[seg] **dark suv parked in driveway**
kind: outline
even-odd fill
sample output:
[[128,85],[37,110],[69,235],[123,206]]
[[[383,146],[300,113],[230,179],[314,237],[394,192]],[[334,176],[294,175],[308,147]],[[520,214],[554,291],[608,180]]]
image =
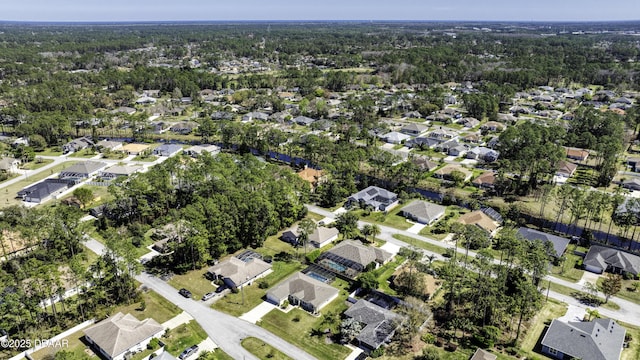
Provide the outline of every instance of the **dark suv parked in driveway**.
[[179,355],[179,359],[181,360],[186,359],[197,352],[198,350],[198,346],[196,345],[194,345],[186,349]]
[[179,290],[179,294],[185,297],[186,298],[191,298],[192,295],[190,291],[184,288],[183,288]]

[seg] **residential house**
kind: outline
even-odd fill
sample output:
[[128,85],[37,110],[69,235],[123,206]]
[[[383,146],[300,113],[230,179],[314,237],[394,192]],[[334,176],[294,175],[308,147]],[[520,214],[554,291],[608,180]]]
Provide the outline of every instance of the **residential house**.
[[77,163],[61,171],[59,175],[59,179],[84,179],[89,178],[97,174],[101,170],[107,166],[107,164],[102,162],[92,161],[85,161],[83,162]]
[[306,168],[297,173],[299,177],[311,184],[312,190],[318,184],[325,180],[325,172],[322,170],[314,169],[310,167],[304,167]]
[[323,307],[338,297],[339,290],[327,284],[301,272],[297,272],[276,285],[266,293],[266,300],[279,306],[288,301],[290,305],[298,306],[307,311],[313,314],[318,314]]
[[284,231],[280,238],[281,238],[281,240],[286,242],[294,246],[300,245],[299,244],[299,240],[300,234],[298,230],[297,226],[295,226],[288,230]]
[[205,144],[203,145],[195,145],[188,148],[183,151],[183,154],[196,158],[204,153],[207,153],[213,156],[217,155],[221,150],[220,146],[214,145]]
[[169,157],[180,152],[182,152],[182,146],[181,146],[177,144],[163,144],[152,150],[153,155],[160,156]]
[[484,124],[481,126],[481,130],[495,132],[499,131],[503,131],[505,129],[505,125],[501,123],[494,121],[488,121],[488,122]]
[[96,147],[102,151],[107,150],[114,151],[119,150],[122,148],[123,144],[122,142],[114,141],[102,140],[97,143],[96,142]]
[[136,100],[136,104],[152,104],[156,103],[157,99],[146,95],[144,95]]
[[304,116],[299,116],[291,120],[295,123],[299,125],[305,126],[309,126],[315,122],[317,120]]
[[73,140],[67,143],[62,146],[63,152],[65,154],[79,151],[86,148],[90,147],[95,146],[95,144],[90,138],[86,137],[82,137]]
[[458,222],[467,225],[473,225],[477,226],[488,233],[491,236],[495,235],[499,226],[497,222],[480,210],[476,210],[463,215],[458,218]]
[[120,113],[123,113],[128,115],[132,115],[136,113],[136,109],[135,108],[122,106],[123,107],[120,107],[110,112],[114,114]]
[[18,168],[19,168],[20,162],[19,160],[11,157],[5,157],[0,160],[0,171],[8,173],[13,173],[17,172]]
[[462,137],[462,141],[474,144],[481,144],[483,141],[483,139],[481,135],[476,133],[471,133]]
[[104,170],[100,173],[99,177],[105,180],[113,180],[119,177],[127,177],[142,170],[143,170],[143,166],[139,165],[114,165]]
[[170,127],[170,131],[180,134],[184,135],[189,134],[198,127],[198,124],[194,122],[179,122]]
[[458,133],[457,132],[440,127],[439,129],[434,130],[426,135],[428,136],[426,137],[437,140],[441,142],[452,140],[456,139],[458,137]]
[[472,182],[473,185],[479,188],[484,189],[494,189],[496,180],[495,173],[493,172],[484,172],[475,179]]
[[365,300],[360,299],[344,312],[344,316],[355,320],[362,324],[362,329],[355,339],[358,343],[358,345],[368,352],[372,351],[389,342],[393,336],[397,327],[400,325],[402,318],[398,315],[389,310]]
[[640,178],[635,177],[624,180],[622,183],[622,187],[633,191],[639,191],[640,189]]
[[480,348],[478,348],[474,353],[470,359],[471,360],[496,360],[498,356],[487,351]]
[[575,172],[576,171],[578,166],[577,165],[570,162],[560,160],[557,164],[556,176],[565,177],[563,178],[568,178],[572,177]]
[[406,206],[402,210],[402,214],[406,217],[419,223],[424,224],[430,225],[441,218],[445,213],[446,207],[436,204],[421,200],[417,200]]
[[242,116],[241,122],[248,122],[256,120],[261,121],[266,121],[269,119],[269,115],[265,113],[261,112],[251,112]]
[[122,151],[130,155],[139,155],[145,152],[150,146],[145,144],[144,144],[130,143],[132,144],[127,144],[122,147]]
[[436,171],[434,174],[435,177],[449,181],[453,180],[452,174],[455,172],[461,173],[464,177],[463,181],[466,182],[470,180],[472,176],[472,172],[468,170],[460,165],[456,164],[447,164],[447,165]]
[[246,259],[240,259],[237,257],[232,257],[213,266],[208,269],[208,276],[213,279],[217,279],[223,281],[226,286],[232,290],[240,288],[246,284],[251,284],[252,281],[263,277],[272,272],[272,265],[256,257],[250,257]]
[[428,126],[421,124],[412,123],[403,127],[400,131],[404,134],[413,136],[417,136],[421,134],[427,130]]
[[559,258],[563,255],[566,249],[570,242],[568,238],[561,237],[525,227],[520,227],[518,230],[518,235],[524,239],[531,241],[539,240],[545,243],[549,243],[553,246],[553,251],[550,255]]
[[231,112],[221,111],[216,111],[211,114],[212,121],[213,120],[233,120],[235,116],[235,114]]
[[403,114],[404,118],[420,119],[423,117],[421,113],[417,111],[412,111],[408,112]]
[[165,328],[153,319],[149,318],[141,321],[130,314],[124,314],[119,312],[114,315],[84,330],[85,340],[95,348],[99,354],[109,360],[122,360],[130,358],[132,354],[146,350],[148,343],[154,338],[158,338],[165,333]]
[[481,160],[487,162],[496,162],[499,157],[499,152],[495,150],[491,149],[487,147],[478,146],[469,150],[466,154],[466,158],[471,159]]
[[356,204],[362,208],[366,207],[370,207],[375,210],[386,211],[390,210],[398,204],[398,195],[385,189],[374,186],[370,186],[350,196],[347,201],[346,206],[348,207],[356,205]]
[[399,144],[412,138],[411,137],[411,136],[404,134],[400,132],[393,131],[379,136],[383,140],[388,143],[395,144]]
[[351,280],[355,278],[368,267],[376,267],[389,261],[394,255],[379,248],[371,246],[367,246],[356,240],[344,240],[333,248],[321,254],[317,260],[316,264],[333,273]]
[[626,162],[629,167],[630,167],[632,171],[636,172],[640,172],[640,157],[630,157],[632,158],[628,158]]
[[555,318],[551,323],[541,342],[542,347],[541,352],[546,355],[556,359],[567,359],[610,360],[619,360],[622,352],[625,338],[626,330],[612,319],[597,319],[586,322],[565,322]]
[[21,190],[17,194],[18,197],[27,202],[40,203],[44,202],[52,198],[68,189],[70,185],[70,182],[58,179],[45,179],[44,181],[31,185]]
[[500,113],[497,115],[498,121],[500,121],[506,123],[512,123],[516,121],[517,119],[516,117],[511,114],[508,114]]
[[623,274],[625,273],[632,274],[636,276],[640,273],[640,257],[636,255],[617,249],[598,245],[592,245],[590,248],[583,261],[583,265],[585,270],[596,273],[610,272]]
[[477,119],[472,117],[465,117],[467,118],[463,118],[457,121],[457,123],[462,125],[467,128],[473,128],[479,125],[480,123],[481,122]]
[[317,248],[321,248],[337,240],[339,233],[338,229],[334,227],[330,228],[322,226],[318,226],[309,236],[308,240],[310,244]]
[[426,137],[415,137],[417,138],[410,139],[406,141],[405,140],[405,145],[410,148],[417,148],[421,149],[432,148],[441,143],[441,141],[439,140]]
[[436,169],[439,165],[438,163],[424,157],[416,156],[417,157],[413,157],[410,161],[420,169],[424,171],[432,171]]
[[585,161],[589,155],[589,151],[584,149],[578,148],[565,147],[566,153],[566,157],[573,160],[581,161]]
[[470,148],[469,144],[460,143],[456,140],[452,140],[436,145],[436,151],[440,151],[445,153],[450,156],[461,156],[467,152]]

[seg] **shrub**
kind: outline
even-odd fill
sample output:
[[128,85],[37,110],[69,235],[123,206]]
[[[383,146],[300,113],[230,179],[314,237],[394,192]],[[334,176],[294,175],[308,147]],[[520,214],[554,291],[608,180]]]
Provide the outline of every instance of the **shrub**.
[[370,357],[375,358],[377,358],[384,355],[385,351],[385,348],[382,346],[379,347],[370,353]]
[[159,348],[159,339],[153,337],[147,345],[147,349],[152,350]]
[[269,288],[269,282],[265,279],[260,279],[258,282],[258,287],[261,289],[265,289]]
[[425,333],[421,336],[421,340],[426,343],[429,344],[434,344],[436,339],[435,335],[434,335],[430,333]]
[[286,309],[289,305],[289,301],[287,300],[285,300],[281,305],[280,307],[283,309]]

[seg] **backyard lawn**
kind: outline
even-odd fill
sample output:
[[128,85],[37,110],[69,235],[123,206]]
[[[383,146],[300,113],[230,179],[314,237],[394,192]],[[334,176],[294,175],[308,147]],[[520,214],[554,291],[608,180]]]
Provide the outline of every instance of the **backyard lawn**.
[[201,269],[199,270],[194,270],[184,274],[176,275],[172,276],[168,283],[172,286],[177,289],[185,288],[191,292],[194,300],[200,300],[204,294],[214,291],[216,287],[212,285],[211,281],[206,279],[204,276],[208,269]]
[[567,309],[566,305],[557,302],[552,300],[546,302],[542,308],[537,314],[529,323],[530,324],[526,331],[521,343],[520,347],[525,354],[547,359],[546,357],[539,353],[538,343],[541,339],[541,335],[546,326],[551,322],[551,320],[562,316],[566,313]]

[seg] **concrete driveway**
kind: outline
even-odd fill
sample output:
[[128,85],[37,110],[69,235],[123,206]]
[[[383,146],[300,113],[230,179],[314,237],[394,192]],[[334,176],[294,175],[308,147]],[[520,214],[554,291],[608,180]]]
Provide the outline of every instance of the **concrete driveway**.
[[272,310],[276,308],[276,305],[265,301],[263,302],[248,312],[240,316],[240,319],[247,321],[254,324],[261,320],[261,318]]

